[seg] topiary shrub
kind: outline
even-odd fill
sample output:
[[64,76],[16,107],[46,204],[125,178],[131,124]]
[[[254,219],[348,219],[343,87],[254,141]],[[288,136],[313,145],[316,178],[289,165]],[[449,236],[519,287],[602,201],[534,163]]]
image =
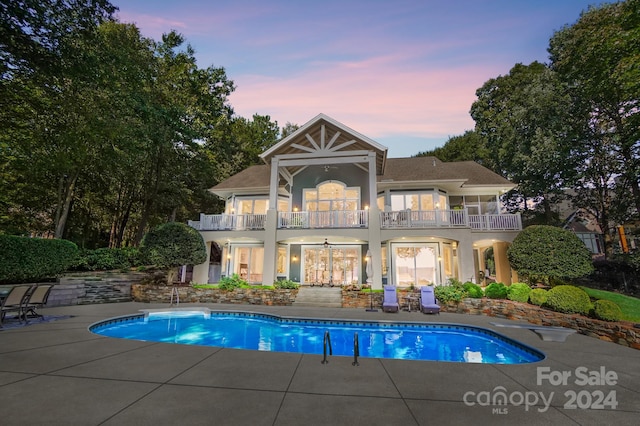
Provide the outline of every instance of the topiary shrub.
[[524,283],[514,283],[507,287],[507,298],[510,300],[523,303],[527,303],[529,299],[529,295],[531,291],[531,289],[528,284]]
[[275,289],[298,289],[300,284],[290,280],[282,280],[280,281],[275,281],[273,285]]
[[5,235],[0,235],[0,282],[9,283],[38,282],[57,277],[68,269],[75,262],[78,252],[77,245],[69,241],[58,239],[49,239],[33,238]]
[[470,282],[466,282],[463,284],[463,288],[467,294],[468,297],[473,298],[482,298],[484,295],[482,288],[478,285],[474,283]]
[[172,284],[176,279],[178,274],[177,267],[184,265],[196,265],[204,262],[207,257],[206,247],[204,241],[198,231],[185,224],[176,222],[171,222],[159,226],[148,233],[144,237],[141,244],[140,251],[143,259],[159,268],[168,270],[167,278],[168,284]]
[[622,311],[620,307],[615,303],[611,301],[607,300],[597,300],[593,306],[594,316],[598,319],[606,321],[618,321],[622,319]]
[[503,283],[495,282],[488,285],[485,289],[485,296],[489,298],[496,299],[507,299],[507,287]]
[[526,228],[518,234],[506,252],[511,265],[520,275],[531,278],[542,277],[547,283],[550,278],[571,279],[589,275],[593,270],[591,254],[582,241],[572,232],[556,227],[544,225],[534,225]]
[[547,290],[539,288],[535,289],[532,289],[530,293],[529,294],[529,299],[530,303],[538,306],[542,306],[546,301],[548,296],[548,294]]
[[555,287],[548,291],[547,299],[545,305],[546,306],[555,311],[565,313],[576,313],[584,315],[588,315],[592,307],[590,299],[586,292],[579,287],[568,285],[561,285]]
[[220,289],[227,290],[233,290],[237,288],[245,287],[249,286],[248,282],[240,278],[238,274],[234,274],[229,277],[224,277],[220,279],[218,286]]

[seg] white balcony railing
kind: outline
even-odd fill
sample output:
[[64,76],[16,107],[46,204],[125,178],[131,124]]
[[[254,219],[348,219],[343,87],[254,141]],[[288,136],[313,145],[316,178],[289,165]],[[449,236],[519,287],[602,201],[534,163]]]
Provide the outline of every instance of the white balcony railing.
[[[521,216],[517,214],[468,215],[467,210],[438,210],[416,211],[409,210],[386,212],[380,212],[381,228],[386,229],[437,228],[470,228],[475,231],[501,231],[522,230]],[[278,212],[278,228],[283,229],[353,228],[368,228],[368,210],[356,211],[314,211],[292,212]],[[199,221],[189,221],[189,225],[196,229],[203,231],[222,230],[265,230],[266,214],[258,214],[232,215],[227,214],[207,215],[201,213]]]

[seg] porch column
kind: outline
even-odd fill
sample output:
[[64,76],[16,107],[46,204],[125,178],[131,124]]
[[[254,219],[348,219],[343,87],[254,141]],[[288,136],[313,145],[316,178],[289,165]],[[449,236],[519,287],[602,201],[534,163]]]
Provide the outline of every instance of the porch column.
[[272,159],[271,163],[270,176],[269,201],[269,209],[277,210],[278,191],[279,175],[279,160],[277,157]]
[[376,153],[368,153],[368,177],[369,187],[368,234],[369,250],[371,251],[373,271],[373,279],[371,283],[373,289],[382,289],[382,255],[380,229],[380,212],[377,205],[377,184]]
[[472,281],[476,282],[476,271],[474,259],[474,252],[472,238],[461,238],[457,245],[457,253],[459,265],[460,277],[459,277],[462,282]]
[[[277,232],[277,214],[276,203],[273,203],[274,208],[268,208],[266,215],[264,249],[263,274],[263,285],[272,285],[276,279],[277,246],[276,236]],[[273,205],[270,202],[270,207]]]
[[496,272],[496,281],[504,283],[506,285],[510,285],[512,282],[511,267],[506,253],[510,243],[504,242],[493,242],[493,248]]
[[203,284],[207,284],[209,279],[210,251],[211,253],[211,242],[205,242],[206,252],[206,259],[203,263],[198,265],[194,265],[193,271],[193,275],[192,279],[194,283]]

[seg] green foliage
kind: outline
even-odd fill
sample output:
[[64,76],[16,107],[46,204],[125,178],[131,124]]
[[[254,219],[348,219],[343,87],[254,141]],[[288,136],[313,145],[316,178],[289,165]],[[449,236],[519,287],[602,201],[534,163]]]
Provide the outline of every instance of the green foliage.
[[525,283],[514,283],[507,287],[507,296],[509,300],[512,300],[517,302],[526,303],[528,302],[531,289],[529,285]]
[[598,300],[594,303],[593,307],[595,318],[606,321],[619,321],[622,319],[623,315],[621,308],[613,302],[608,300]]
[[463,286],[463,288],[467,295],[471,298],[482,298],[484,295],[482,288],[478,285],[474,283],[470,282],[465,282]]
[[546,302],[548,295],[548,291],[544,289],[540,288],[536,288],[538,289],[532,289],[530,293],[529,294],[529,302],[535,305],[541,306]]
[[0,235],[0,275],[0,282],[11,283],[36,282],[55,277],[67,270],[74,263],[79,249],[75,244],[65,240],[32,238],[4,235]]
[[73,266],[74,270],[86,271],[103,270],[123,270],[132,268],[142,266],[140,253],[138,249],[134,247],[129,247],[125,248],[102,248],[94,250],[80,250],[77,260]]
[[485,142],[479,134],[472,130],[468,130],[463,135],[451,137],[446,141],[444,145],[433,150],[418,153],[415,157],[422,157],[433,156],[444,162],[465,161],[473,161],[485,165],[490,163],[489,154],[485,146]]
[[299,283],[289,280],[282,280],[280,281],[275,281],[273,284],[274,288],[279,289],[298,289],[300,285]]
[[569,285],[561,285],[555,287],[548,291],[547,299],[545,305],[546,306],[555,311],[565,313],[575,313],[584,315],[588,315],[592,307],[592,305],[589,297],[585,291],[578,287]]
[[489,298],[496,299],[507,299],[507,287],[502,283],[494,282],[490,284],[485,288],[485,296]]
[[623,320],[635,322],[640,322],[640,298],[628,296],[619,293],[585,287],[581,287],[591,298],[608,300],[613,302],[621,308],[623,315]]
[[442,286],[434,286],[434,292],[435,296],[440,303],[455,302],[459,302],[467,295],[462,285],[459,281],[454,281],[450,285]]
[[593,271],[593,266],[590,253],[583,242],[572,232],[555,227],[543,225],[534,225],[526,228],[518,234],[507,251],[507,256],[512,267],[521,275],[527,277],[539,276],[549,278],[575,278],[587,275]]
[[238,288],[245,287],[249,285],[246,281],[240,278],[238,274],[233,274],[232,276],[226,277],[221,278],[218,284],[218,288],[225,290],[232,290]]
[[140,252],[143,258],[149,263],[163,269],[173,268],[184,265],[196,265],[202,263],[206,260],[206,248],[203,240],[199,232],[185,224],[174,222],[170,222],[159,226],[148,233],[144,237],[140,248]]

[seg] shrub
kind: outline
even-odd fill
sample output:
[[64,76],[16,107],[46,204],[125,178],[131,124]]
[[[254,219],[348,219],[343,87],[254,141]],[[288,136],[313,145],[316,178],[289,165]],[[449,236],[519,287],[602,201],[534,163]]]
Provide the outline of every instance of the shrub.
[[618,321],[622,319],[622,311],[620,307],[615,303],[611,301],[607,300],[597,300],[594,304],[593,308],[595,317],[598,319],[606,321]]
[[507,287],[502,283],[494,282],[490,284],[485,288],[485,293],[486,297],[494,299],[507,299]]
[[536,288],[538,289],[533,289],[529,294],[529,302],[535,305],[541,306],[546,302],[548,295],[548,294],[547,290],[540,288]]
[[37,282],[56,277],[68,269],[76,259],[78,251],[77,245],[69,241],[58,239],[49,239],[31,238],[7,235],[0,235],[0,282],[14,283],[29,282]]
[[560,278],[569,279],[581,277],[590,274],[593,270],[593,266],[590,253],[583,242],[572,232],[551,226],[543,225],[534,225],[526,228],[516,237],[507,251],[508,259],[511,265],[519,274],[527,277]]
[[102,248],[94,250],[81,250],[78,256],[78,260],[73,267],[74,270],[94,271],[95,270],[121,270],[141,266],[141,260],[139,250],[134,247],[128,247],[126,248]]
[[465,291],[468,297],[473,298],[481,298],[485,295],[482,289],[479,285],[471,282],[467,282],[463,284],[463,288]]
[[434,292],[435,296],[440,303],[454,302],[458,302],[465,297],[466,293],[462,285],[458,282],[451,285],[445,286],[434,286]]
[[507,287],[507,298],[514,301],[523,303],[527,303],[529,299],[529,295],[531,291],[531,289],[528,284],[522,283],[514,283]]
[[244,280],[240,278],[238,274],[234,274],[229,277],[224,277],[220,279],[218,286],[220,289],[227,290],[231,290],[243,287],[248,286],[248,283]]
[[275,281],[273,285],[275,289],[298,289],[300,284],[290,280],[283,280],[281,281]]
[[196,265],[204,262],[207,257],[206,247],[204,241],[198,231],[185,224],[176,222],[171,222],[159,226],[145,235],[142,241],[140,251],[143,259],[161,269],[168,269],[167,280],[170,285],[177,276],[177,267],[184,265]]
[[588,315],[592,307],[590,299],[586,292],[578,287],[569,285],[561,285],[555,287],[548,291],[547,299],[545,305],[554,311],[566,313],[576,313],[584,315]]

